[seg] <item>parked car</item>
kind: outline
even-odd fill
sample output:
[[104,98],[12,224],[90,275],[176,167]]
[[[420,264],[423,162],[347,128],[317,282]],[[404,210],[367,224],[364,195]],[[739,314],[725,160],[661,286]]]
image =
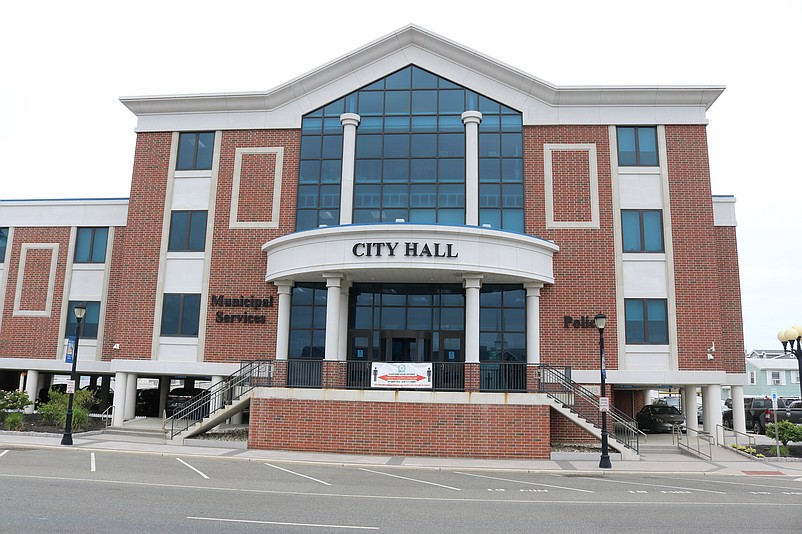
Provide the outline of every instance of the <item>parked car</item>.
[[683,426],[685,423],[685,417],[676,407],[664,404],[654,404],[644,406],[636,415],[635,417],[639,430],[648,431],[655,433],[660,432],[670,432],[676,426]]
[[167,398],[166,413],[169,418],[175,411],[179,411],[182,407],[196,396],[205,392],[204,389],[193,387],[178,387],[170,391]]
[[147,389],[137,389],[135,415],[149,417],[159,417],[159,408],[160,392],[158,388],[149,388]]
[[[755,433],[762,434],[765,429],[765,425],[763,417],[766,411],[772,407],[772,400],[766,397],[762,398],[757,397],[755,398],[744,398],[744,406],[745,422],[747,430],[751,430]],[[722,414],[723,425],[727,428],[733,428],[733,410],[731,408]]]

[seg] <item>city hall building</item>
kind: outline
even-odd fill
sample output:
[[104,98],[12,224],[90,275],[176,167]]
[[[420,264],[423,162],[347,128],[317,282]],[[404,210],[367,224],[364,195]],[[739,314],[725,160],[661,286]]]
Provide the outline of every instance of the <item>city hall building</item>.
[[[164,411],[172,383],[223,385],[254,360],[265,369],[232,404],[211,406],[212,415],[249,422],[249,447],[372,454],[548,458],[551,444],[598,440],[599,424],[575,416],[585,402],[596,415],[609,401],[613,434],[662,388],[681,392],[695,429],[697,395],[709,407],[699,428],[715,429],[722,388],[742,398],[745,373],[733,196],[712,196],[706,137],[707,111],[724,89],[719,86],[556,86],[416,26],[407,26],[270,91],[121,98],[139,121],[129,199],[0,201],[0,386],[25,389],[33,399],[59,375],[70,374],[64,352],[75,329],[74,306],[86,302],[76,368],[112,401],[115,426],[134,418],[138,380],[149,377],[160,384],[159,414]],[[599,312],[608,318],[602,333],[593,322]],[[614,437],[613,448],[631,449]]]

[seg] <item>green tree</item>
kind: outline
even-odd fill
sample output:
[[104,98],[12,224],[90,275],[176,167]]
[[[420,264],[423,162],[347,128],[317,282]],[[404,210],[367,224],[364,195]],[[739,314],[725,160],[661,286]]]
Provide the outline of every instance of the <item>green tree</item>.
[[[786,448],[789,442],[802,442],[802,427],[786,420],[784,420],[777,423],[777,435],[779,440],[783,445]],[[770,437],[775,436],[775,423],[771,423],[767,425],[766,431],[766,435]]]
[[26,407],[32,404],[32,403],[26,392],[18,391],[0,391],[0,411],[16,410],[21,411]]

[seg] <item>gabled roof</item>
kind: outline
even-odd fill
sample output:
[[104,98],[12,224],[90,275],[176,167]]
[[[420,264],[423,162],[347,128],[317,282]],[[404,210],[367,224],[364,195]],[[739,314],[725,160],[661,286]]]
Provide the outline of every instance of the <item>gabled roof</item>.
[[409,25],[273,89],[257,92],[122,97],[120,101],[139,117],[137,131],[156,131],[213,129],[298,128],[302,115],[410,64],[416,65],[523,112],[524,124],[706,124],[705,112],[724,90],[724,86],[556,86],[417,26]]

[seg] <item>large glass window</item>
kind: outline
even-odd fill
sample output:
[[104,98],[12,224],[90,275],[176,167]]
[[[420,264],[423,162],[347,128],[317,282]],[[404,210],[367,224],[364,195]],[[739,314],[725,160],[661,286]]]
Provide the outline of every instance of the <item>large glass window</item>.
[[618,162],[619,166],[658,166],[656,127],[617,127],[618,149]]
[[181,132],[179,136],[178,156],[177,161],[176,170],[208,170],[212,168],[212,163],[214,147],[214,132]]
[[664,252],[662,210],[622,210],[623,252]]
[[97,339],[99,320],[100,302],[69,301],[67,315],[66,336],[74,336],[77,322],[74,311],[76,305],[83,303],[86,307],[86,313],[81,322],[81,328],[80,337],[83,339]]
[[521,285],[483,285],[480,294],[480,361],[526,362],[526,309],[525,290]]
[[339,223],[340,187],[342,156],[342,128],[339,117],[344,112],[358,113],[361,118],[356,137],[353,220],[356,224],[401,221],[461,225],[465,223],[465,129],[460,115],[467,110],[480,110],[483,114],[480,130],[480,174],[481,187],[480,224],[523,232],[523,160],[522,121],[520,113],[419,68],[411,65],[311,113],[303,118],[296,229],[300,230]]
[[626,344],[668,344],[667,301],[663,299],[625,299],[625,316]]
[[7,228],[0,228],[0,263],[3,263],[5,261],[5,257],[7,245],[9,229]]
[[171,214],[171,221],[168,248],[169,251],[196,251],[194,252],[204,251],[205,247],[207,216],[207,211],[173,211]]
[[292,289],[292,299],[290,324],[289,359],[303,359],[322,360],[325,354],[325,340],[327,289],[324,283],[298,283]]
[[75,263],[105,263],[108,233],[108,228],[78,228],[76,236],[76,242],[74,260]]
[[199,332],[200,298],[200,294],[165,294],[163,301],[161,333],[162,336],[186,337],[197,337]]

